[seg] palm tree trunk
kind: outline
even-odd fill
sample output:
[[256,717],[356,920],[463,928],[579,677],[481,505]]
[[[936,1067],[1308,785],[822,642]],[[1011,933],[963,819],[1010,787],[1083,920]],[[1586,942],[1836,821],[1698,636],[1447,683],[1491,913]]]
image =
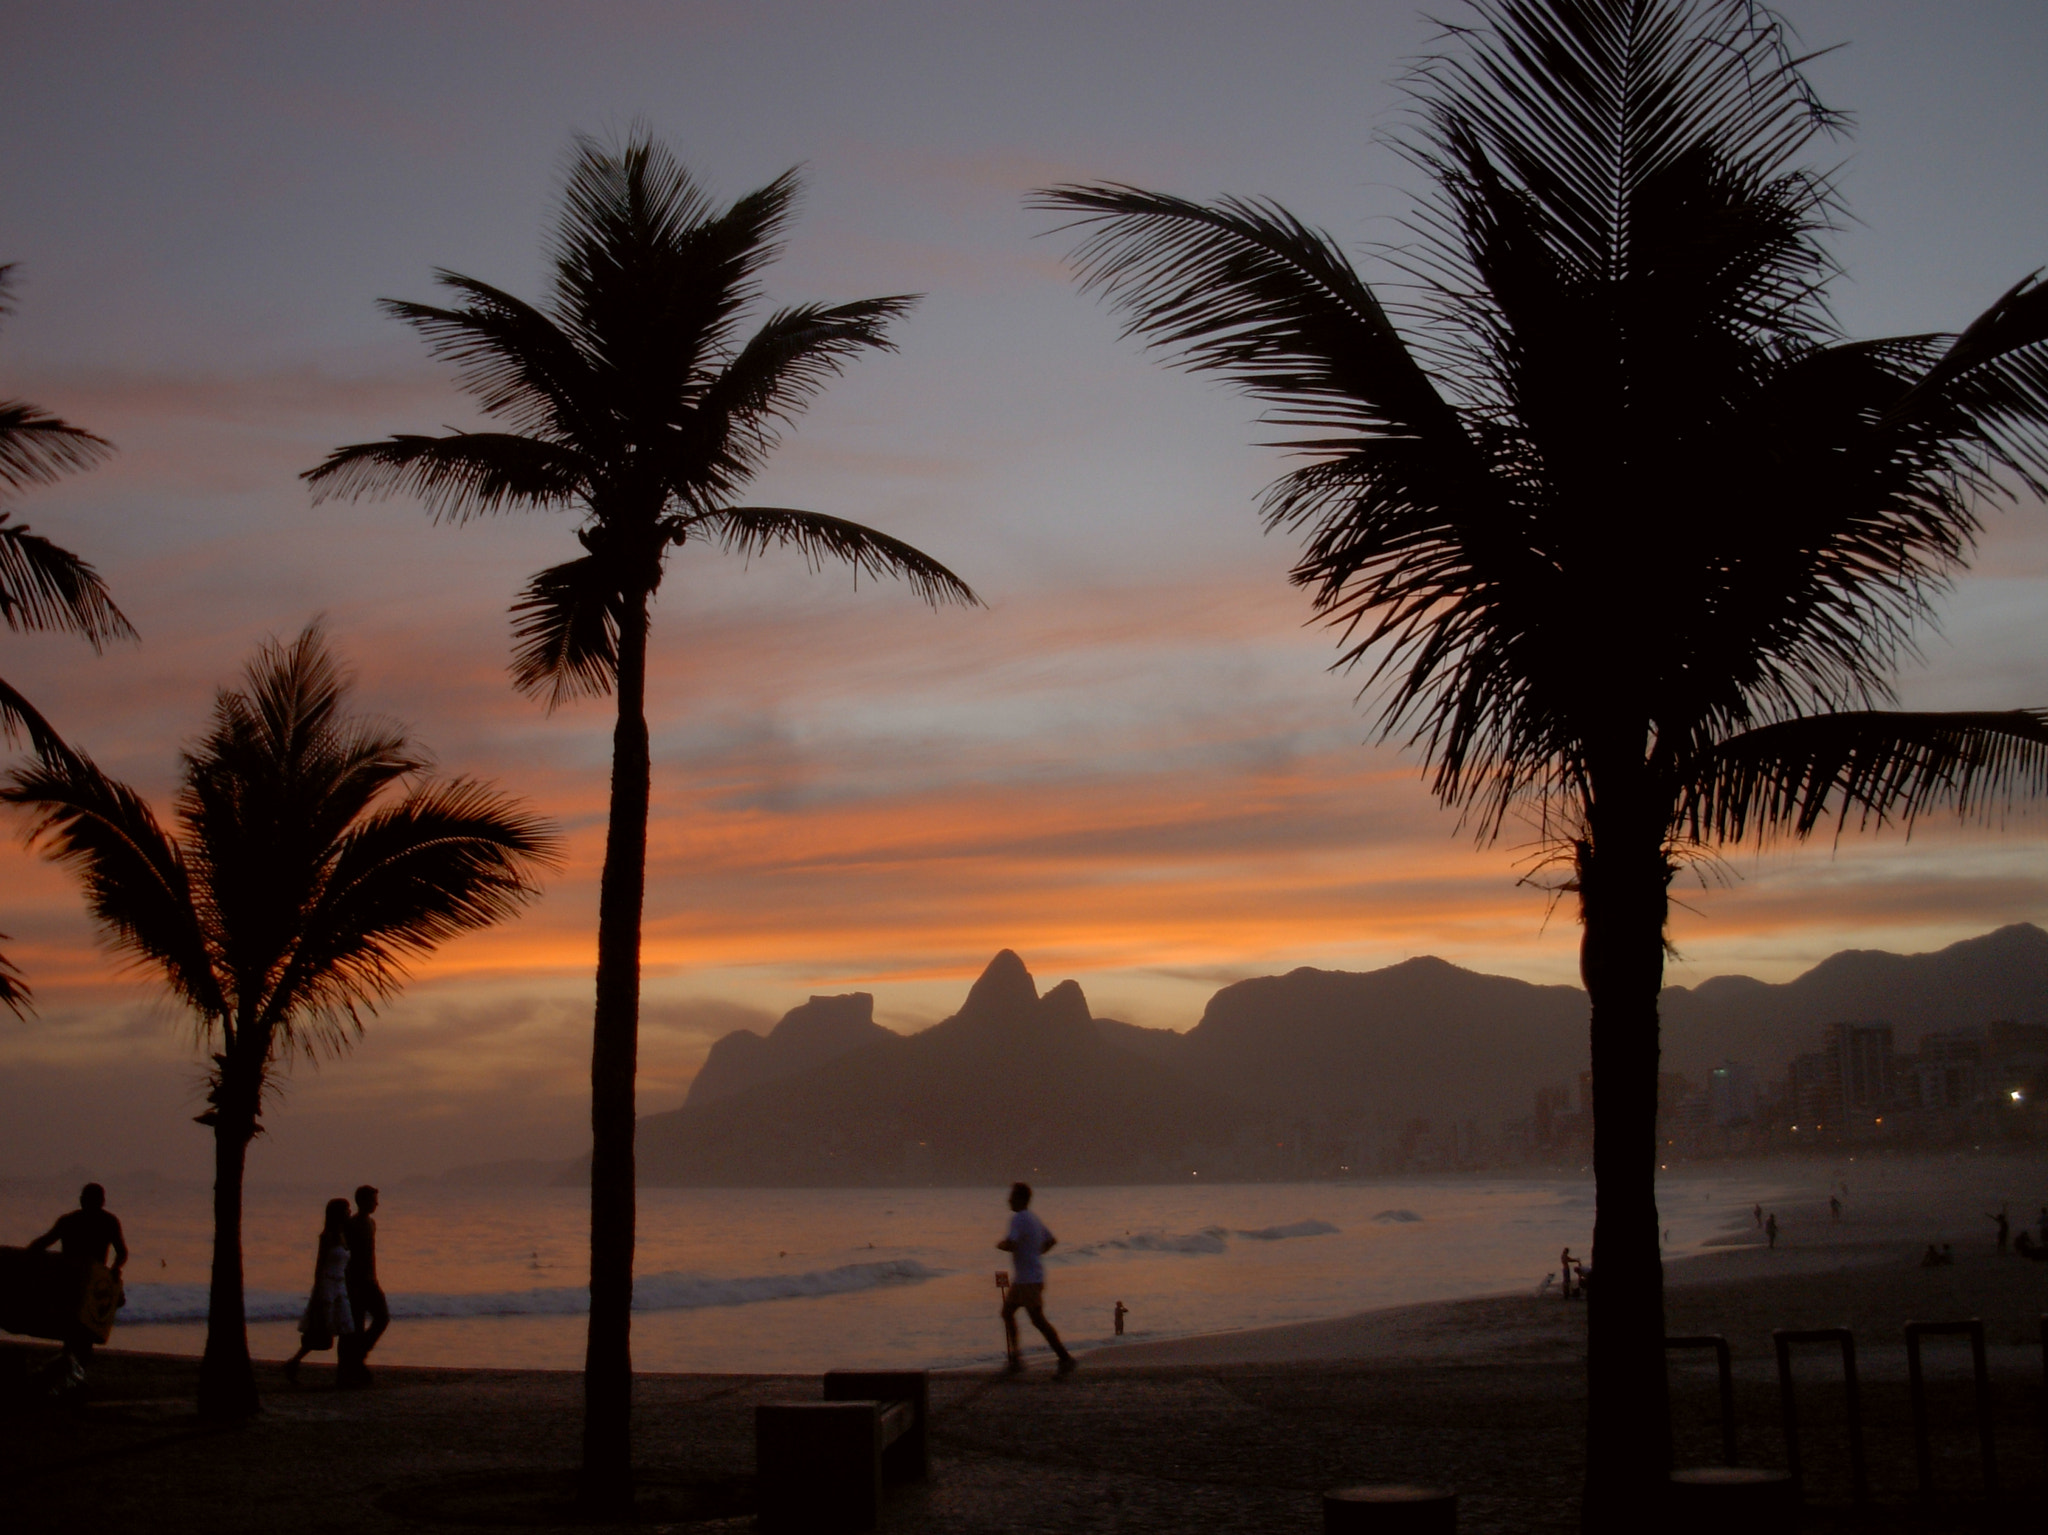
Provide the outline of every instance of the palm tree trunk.
[[201,1363],[198,1408],[203,1417],[219,1420],[241,1420],[260,1410],[246,1332],[241,1221],[246,1150],[253,1136],[260,1081],[253,1089],[229,1076],[233,1068],[223,1064],[223,1080],[217,1093],[212,1126],[215,1140],[214,1233],[206,1340]]
[[1622,795],[1596,801],[1589,819],[1592,836],[1579,852],[1583,979],[1590,998],[1596,1195],[1593,1282],[1588,1295],[1588,1468],[1581,1526],[1589,1532],[1641,1529],[1647,1511],[1658,1507],[1670,1466],[1669,1412],[1665,1370],[1662,1274],[1655,1189],[1659,998],[1662,983],[1669,872],[1662,820],[1649,812],[1637,772]]
[[591,1512],[629,1513],[632,1507],[630,1326],[635,1236],[635,1089],[641,934],[650,785],[649,739],[645,716],[645,675],[649,594],[644,590],[629,597],[620,633],[612,782],[606,850],[601,886],[592,1069],[591,1266],[581,1501]]

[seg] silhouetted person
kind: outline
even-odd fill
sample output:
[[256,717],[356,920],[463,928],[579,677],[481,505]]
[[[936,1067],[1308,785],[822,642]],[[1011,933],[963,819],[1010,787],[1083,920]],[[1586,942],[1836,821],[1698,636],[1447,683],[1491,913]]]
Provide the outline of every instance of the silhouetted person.
[[1769,1248],[1774,1251],[1779,1233],[1779,1227],[1774,1211],[1766,1217],[1765,1228]]
[[1128,1313],[1128,1309],[1120,1300],[1115,1303],[1113,1314],[1114,1335],[1123,1336],[1125,1329],[1125,1318]]
[[[114,1256],[111,1271],[117,1279],[129,1257],[119,1220],[105,1209],[105,1190],[96,1182],[82,1186],[78,1208],[58,1218],[49,1231],[29,1242],[28,1251],[44,1251],[54,1244],[64,1258],[106,1268],[109,1252]],[[84,1368],[98,1339],[84,1328],[82,1320],[68,1329],[59,1357],[58,1389],[74,1388],[84,1380]]]
[[376,1261],[376,1224],[373,1217],[379,1201],[379,1190],[366,1184],[355,1191],[356,1211],[346,1222],[345,1237],[347,1248],[346,1289],[356,1331],[340,1341],[338,1356],[341,1368],[337,1384],[353,1387],[369,1385],[371,1378],[366,1359],[390,1323],[387,1300],[378,1281]]
[[1839,1197],[1831,1194],[1829,1201],[1829,1205],[1832,1222],[1839,1223],[1843,1206]]
[[1753,1208],[1753,1213],[1755,1224],[1758,1229],[1762,1228],[1764,1217],[1764,1213],[1759,1202]]
[[1012,1214],[1005,1238],[995,1244],[998,1249],[1011,1254],[1012,1281],[1005,1291],[1001,1313],[1005,1331],[1009,1373],[1021,1373],[1023,1366],[1015,1315],[1022,1308],[1058,1357],[1057,1375],[1064,1377],[1076,1367],[1076,1363],[1043,1313],[1043,1295],[1045,1280],[1042,1256],[1056,1244],[1056,1238],[1028,1207],[1033,1193],[1028,1183],[1014,1183],[1008,1199]]
[[1955,1260],[1953,1245],[1945,1242],[1942,1247],[1942,1260],[1945,1265],[1953,1266]]
[[1568,1247],[1561,1251],[1560,1264],[1560,1276],[1563,1298],[1570,1298],[1574,1295],[1573,1272],[1574,1261]]
[[1986,1218],[1994,1221],[1996,1226],[1996,1243],[1998,1253],[2005,1254],[2009,1248],[2010,1225],[2007,1205],[2002,1205],[1996,1214],[1987,1214]]
[[1919,1265],[1923,1267],[1931,1267],[1942,1266],[1943,1262],[1942,1256],[1935,1244],[1929,1243]]
[[354,1331],[354,1320],[347,1293],[349,1201],[338,1197],[327,1202],[317,1247],[315,1271],[309,1300],[299,1323],[302,1345],[283,1368],[287,1379],[296,1381],[300,1362],[311,1352],[325,1350]]

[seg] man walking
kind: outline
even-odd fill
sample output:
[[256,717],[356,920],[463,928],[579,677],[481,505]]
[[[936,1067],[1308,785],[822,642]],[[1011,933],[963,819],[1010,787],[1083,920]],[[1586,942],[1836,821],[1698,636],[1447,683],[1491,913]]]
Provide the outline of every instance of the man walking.
[[371,1384],[366,1358],[390,1323],[388,1306],[377,1277],[375,1245],[377,1228],[373,1217],[379,1201],[379,1190],[366,1184],[355,1191],[356,1210],[346,1223],[346,1241],[349,1254],[345,1282],[356,1331],[340,1340],[341,1366],[337,1376],[337,1386],[358,1387]]
[[[81,1188],[78,1208],[58,1218],[49,1231],[29,1242],[28,1251],[39,1252],[57,1244],[62,1257],[79,1262],[89,1289],[92,1283],[90,1269],[106,1267],[110,1249],[114,1258],[110,1273],[115,1284],[105,1318],[111,1325],[113,1305],[118,1305],[119,1278],[128,1256],[120,1221],[105,1209],[105,1190],[96,1181]],[[74,1389],[85,1381],[85,1364],[98,1340],[82,1318],[68,1329],[57,1364],[55,1387],[59,1391]]]
[[1012,1214],[1006,1236],[995,1247],[1011,1254],[1012,1282],[1004,1293],[1002,1312],[1008,1355],[1008,1373],[1017,1374],[1024,1370],[1015,1315],[1022,1308],[1058,1357],[1057,1376],[1064,1377],[1076,1369],[1076,1359],[1067,1351],[1043,1310],[1044,1272],[1042,1256],[1056,1244],[1056,1239],[1029,1207],[1033,1191],[1027,1183],[1014,1183],[1008,1200]]

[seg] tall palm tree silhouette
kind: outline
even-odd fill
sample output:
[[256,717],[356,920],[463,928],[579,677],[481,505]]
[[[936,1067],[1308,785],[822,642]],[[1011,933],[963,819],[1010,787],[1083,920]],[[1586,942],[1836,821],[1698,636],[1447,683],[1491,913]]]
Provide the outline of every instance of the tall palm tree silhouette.
[[426,760],[401,729],[347,713],[349,684],[313,627],[289,644],[266,644],[248,668],[242,686],[217,694],[210,729],[184,757],[173,833],[160,825],[144,797],[73,752],[17,768],[0,787],[0,801],[27,809],[46,856],[78,874],[92,914],[114,950],[159,973],[169,992],[193,1014],[213,1053],[207,1112],[215,1143],[214,1244],[198,1406],[209,1418],[240,1419],[258,1408],[244,1318],[241,1201],[247,1146],[260,1130],[264,1096],[275,1074],[294,1057],[334,1056],[348,1049],[367,1015],[400,990],[408,963],[453,937],[504,920],[537,894],[533,876],[554,857],[551,829],[485,783],[424,778]]
[[[13,632],[69,632],[84,638],[98,654],[109,640],[135,637],[132,627],[112,601],[98,573],[81,558],[11,519],[13,513],[0,509],[0,617]],[[89,468],[112,450],[105,440],[23,401],[0,400],[0,493],[54,482],[65,474]],[[10,743],[25,734],[36,753],[49,759],[67,750],[58,733],[28,700],[4,680],[0,680],[0,731]],[[13,965],[0,955],[0,1003],[21,1017],[31,1008],[32,992]],[[12,264],[0,265],[0,319],[12,312]]]
[[1777,17],[1749,0],[1475,0],[1408,80],[1416,115],[1400,144],[1431,186],[1389,263],[1402,302],[1385,302],[1329,237],[1267,200],[1196,202],[1121,185],[1062,186],[1036,194],[1036,206],[1074,217],[1078,276],[1125,315],[1127,335],[1265,401],[1301,463],[1269,488],[1264,520],[1305,540],[1292,576],[1341,635],[1341,665],[1363,667],[1385,735],[1422,752],[1434,793],[1493,839],[1514,812],[1571,864],[1591,1010],[1598,1200],[1589,1350],[1588,1528],[1606,1528],[1646,1508],[1669,1457],[1656,1208],[1655,1086],[1669,882],[1697,840],[1810,830],[1830,815],[1911,818],[1938,805],[1980,810],[2044,783],[2048,730],[2040,713],[1890,716],[1888,680],[1946,578],[1968,555],[1984,500],[2048,479],[2048,289],[2026,279],[1958,335],[1845,340],[1824,305],[1838,197],[1829,177],[1796,163],[1838,120],[1816,101]]
[[545,310],[472,278],[440,271],[454,308],[386,300],[386,311],[416,327],[506,431],[398,437],[339,448],[306,476],[321,497],[412,492],[450,521],[516,508],[574,509],[583,555],[535,574],[515,605],[515,685],[555,705],[576,694],[617,694],[610,809],[601,887],[592,1067],[591,1306],[587,1352],[583,1498],[590,1507],[626,1508],[630,1503],[630,1317],[634,1223],[635,1070],[650,768],[645,702],[649,612],[670,550],[703,544],[739,556],[791,546],[814,566],[843,561],[860,574],[901,577],[928,604],[977,602],[965,582],[913,547],[856,523],[798,510],[737,504],[735,499],[809,400],[857,354],[892,347],[885,329],[914,303],[908,296],[779,308],[747,336],[741,328],[793,212],[798,183],[792,171],[721,210],[664,147],[643,136],[618,149],[579,139],[553,247],[553,293]]

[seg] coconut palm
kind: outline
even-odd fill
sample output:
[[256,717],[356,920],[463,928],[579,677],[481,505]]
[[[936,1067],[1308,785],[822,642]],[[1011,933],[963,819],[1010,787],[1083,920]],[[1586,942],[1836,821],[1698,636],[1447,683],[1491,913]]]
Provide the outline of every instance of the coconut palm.
[[467,276],[441,272],[452,307],[386,300],[386,310],[417,329],[505,430],[401,437],[339,448],[306,476],[322,498],[413,492],[438,516],[459,522],[485,513],[537,507],[575,512],[582,555],[535,574],[515,604],[514,684],[554,706],[577,694],[616,694],[610,812],[601,885],[592,1065],[591,1272],[583,1489],[586,1503],[618,1509],[630,1504],[630,1315],[634,1229],[634,1088],[650,766],[645,701],[650,606],[671,551],[696,546],[744,556],[788,546],[817,566],[837,560],[861,575],[901,577],[928,604],[977,601],[962,580],[917,549],[861,525],[805,511],[739,504],[736,499],[806,404],[857,354],[891,347],[886,328],[913,304],[907,296],[779,308],[744,335],[764,267],[777,253],[799,189],[792,171],[721,210],[665,148],[642,137],[617,150],[580,140],[553,246],[553,295],[541,308]]
[[0,800],[27,809],[45,855],[79,875],[91,913],[113,949],[154,972],[193,1018],[213,1062],[206,1113],[215,1142],[214,1245],[199,1407],[210,1418],[242,1418],[258,1406],[244,1323],[241,1199],[247,1145],[260,1131],[266,1091],[292,1060],[344,1053],[378,1005],[398,994],[410,963],[455,936],[505,920],[536,895],[535,874],[553,858],[553,836],[546,824],[484,782],[426,778],[427,761],[402,729],[347,712],[349,685],[314,626],[289,644],[267,643],[249,666],[241,686],[218,693],[209,730],[184,757],[172,831],[161,826],[143,795],[74,753],[17,768],[0,788]]
[[[98,652],[112,639],[135,637],[131,626],[111,600],[100,577],[88,563],[0,511],[0,619],[14,632],[67,632],[81,636]],[[67,473],[89,468],[112,449],[104,440],[25,402],[0,399],[0,491],[16,491],[53,482]],[[50,759],[66,750],[60,736],[35,707],[10,684],[0,679],[0,731],[10,743],[25,734],[36,753]],[[32,993],[11,962],[0,956],[0,1003],[21,1017],[31,1008]],[[11,264],[0,266],[0,319],[11,313]]]
[[1810,830],[1831,815],[1911,819],[1938,805],[1977,811],[2042,782],[2048,731],[2033,712],[1938,718],[1884,715],[1889,679],[1946,578],[1968,555],[1984,502],[2048,477],[2048,289],[2026,279],[1958,334],[1846,340],[1825,308],[1836,187],[1801,158],[1841,121],[1818,103],[1776,17],[1747,0],[1475,0],[1408,80],[1416,115],[1400,143],[1430,187],[1375,288],[1329,237],[1267,200],[1193,201],[1121,185],[1063,186],[1037,195],[1038,206],[1073,216],[1079,277],[1126,316],[1126,334],[1263,400],[1301,462],[1268,490],[1264,520],[1305,542],[1292,576],[1341,635],[1341,665],[1362,667],[1385,735],[1420,751],[1437,798],[1469,816],[1484,841],[1524,815],[1572,867],[1591,1010],[1598,1200],[1589,1355],[1588,1526],[1604,1528],[1641,1510],[1668,1460],[1653,1124],[1669,881],[1699,840]]

